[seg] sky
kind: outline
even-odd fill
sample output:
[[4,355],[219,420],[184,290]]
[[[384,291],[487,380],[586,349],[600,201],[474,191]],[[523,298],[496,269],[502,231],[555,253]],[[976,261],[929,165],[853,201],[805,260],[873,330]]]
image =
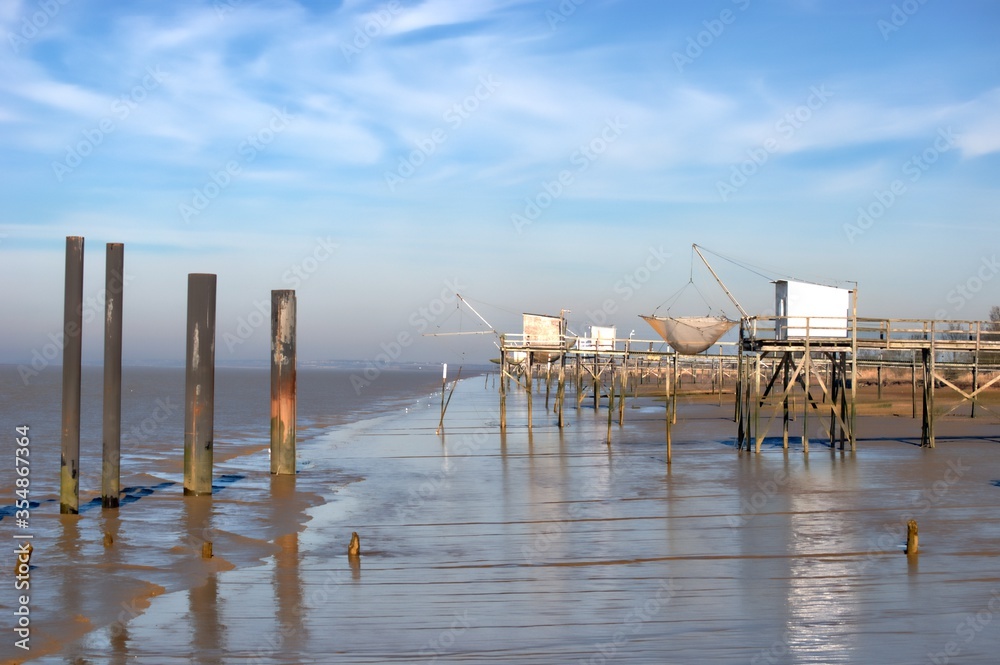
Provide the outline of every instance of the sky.
[[656,338],[639,314],[739,314],[690,248],[697,242],[732,293],[751,314],[772,314],[776,277],[858,288],[860,316],[982,320],[1000,299],[997,258],[1000,160],[1000,5],[992,0],[733,0],[652,2],[633,0],[144,1],[9,0],[0,5],[0,280],[0,362],[39,366],[59,364],[66,236],[85,237],[84,362],[101,362],[105,245],[124,242],[124,362],[184,362],[187,274],[217,274],[216,361],[220,363],[268,359],[270,290],[296,289],[299,362],[351,359],[366,362],[483,362],[494,354],[492,335],[425,335],[485,330],[473,308],[500,332],[521,332],[521,313],[567,314],[571,330],[583,335],[591,324],[616,325],[621,337]]

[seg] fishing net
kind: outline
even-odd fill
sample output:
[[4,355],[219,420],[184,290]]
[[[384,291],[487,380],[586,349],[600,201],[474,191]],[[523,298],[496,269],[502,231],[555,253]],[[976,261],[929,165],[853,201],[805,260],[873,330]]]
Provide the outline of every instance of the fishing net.
[[729,330],[738,322],[724,317],[699,316],[681,317],[668,317],[640,316],[678,353],[684,355],[692,355],[700,353],[706,350],[714,344]]

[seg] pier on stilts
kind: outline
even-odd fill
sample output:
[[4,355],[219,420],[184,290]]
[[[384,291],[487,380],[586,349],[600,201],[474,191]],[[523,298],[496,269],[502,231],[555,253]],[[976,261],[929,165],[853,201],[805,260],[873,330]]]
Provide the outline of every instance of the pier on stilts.
[[[879,396],[883,382],[881,373],[885,367],[911,368],[914,414],[916,418],[918,374],[920,389],[921,446],[934,449],[936,421],[969,402],[972,418],[981,410],[998,419],[1000,414],[980,403],[981,393],[1000,382],[1000,330],[995,322],[863,318],[852,316],[845,329],[847,335],[829,336],[831,321],[823,317],[806,317],[797,319],[798,334],[787,335],[788,319],[784,317],[752,317],[741,324],[736,395],[737,449],[760,451],[776,420],[781,420],[783,448],[789,447],[789,421],[801,417],[801,446],[808,453],[810,432],[817,432],[826,437],[832,447],[857,449],[857,392],[859,366],[876,368]],[[938,406],[937,389],[951,390],[961,398],[948,406]],[[957,375],[972,375],[971,389],[960,387]]]
[[[527,426],[530,430],[540,407],[555,414],[559,427],[564,427],[568,412],[589,405],[609,409],[609,421],[624,424],[626,399],[642,396],[666,399],[666,439],[678,417],[677,394],[685,381],[693,383],[696,376],[723,402],[723,395],[732,396],[737,450],[760,452],[766,439],[779,431],[784,449],[795,443],[808,453],[811,439],[842,450],[857,450],[859,371],[876,373],[880,401],[883,371],[909,372],[913,399],[912,417],[920,420],[920,444],[934,449],[936,423],[965,405],[970,417],[1000,417],[1000,410],[982,402],[983,392],[1000,384],[1000,325],[994,322],[917,319],[862,318],[852,315],[835,323],[824,317],[750,316],[740,322],[738,342],[717,342],[714,353],[680,355],[660,341],[608,337],[588,338],[569,336],[561,322],[547,338],[531,334],[500,334],[500,428],[508,427],[506,401],[513,386],[527,395]],[[943,389],[953,399],[941,399]]]

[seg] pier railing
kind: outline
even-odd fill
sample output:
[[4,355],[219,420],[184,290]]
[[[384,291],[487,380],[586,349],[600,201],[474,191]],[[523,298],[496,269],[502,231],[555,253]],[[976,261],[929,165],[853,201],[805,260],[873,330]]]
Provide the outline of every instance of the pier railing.
[[749,319],[749,330],[745,332],[749,341],[760,343],[784,342],[801,344],[846,346],[852,344],[852,338],[856,337],[858,347],[888,350],[913,350],[933,348],[943,351],[987,351],[1000,352],[1000,323],[987,321],[918,319],[806,317],[756,316]]

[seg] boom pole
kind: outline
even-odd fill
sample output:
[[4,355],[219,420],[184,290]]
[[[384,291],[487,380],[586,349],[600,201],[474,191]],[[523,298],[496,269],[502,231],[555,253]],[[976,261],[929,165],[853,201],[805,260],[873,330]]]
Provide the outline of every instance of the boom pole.
[[692,247],[704,263],[725,293],[733,303],[742,315],[743,319],[747,320],[751,317],[744,309],[726,286],[700,251],[700,250],[697,244],[693,244]]

